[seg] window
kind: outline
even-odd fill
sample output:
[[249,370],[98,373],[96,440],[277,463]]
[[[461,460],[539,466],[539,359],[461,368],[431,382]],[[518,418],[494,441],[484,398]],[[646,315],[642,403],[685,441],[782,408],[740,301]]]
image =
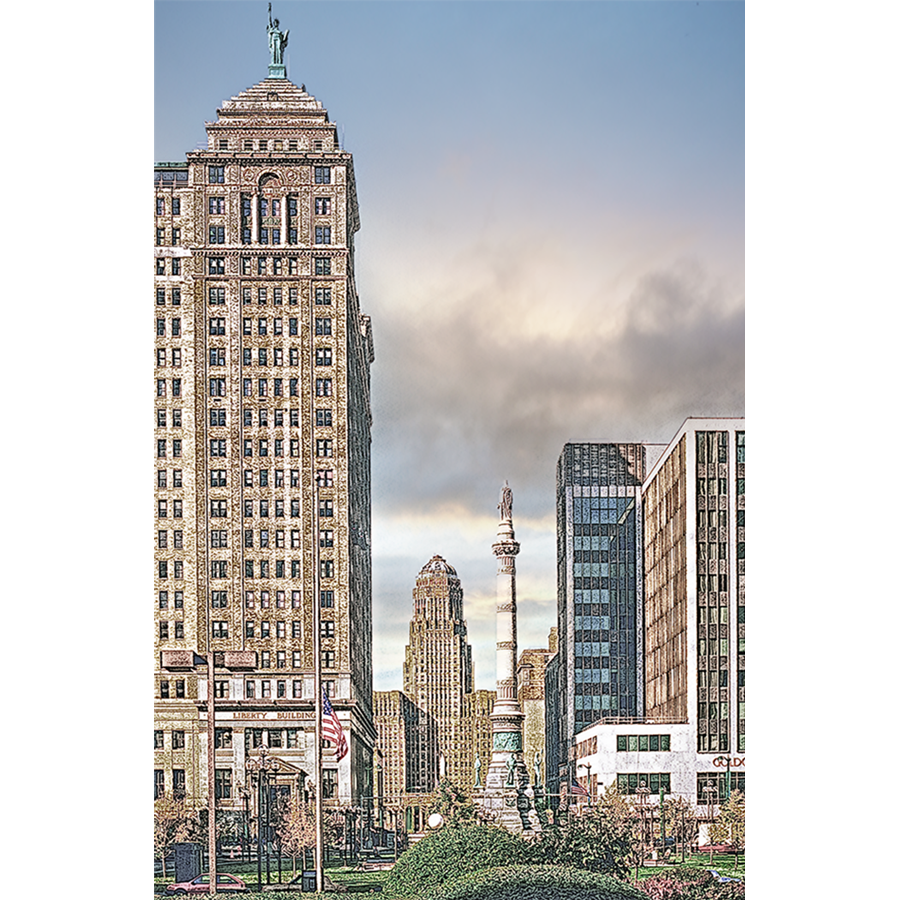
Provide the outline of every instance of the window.
[[336,682],[332,679],[322,680],[324,692],[329,699],[333,699],[336,695]]
[[212,439],[210,442],[210,457],[226,457],[226,441],[222,439]]
[[224,184],[224,166],[208,166],[208,184]]
[[315,226],[315,243],[318,245],[326,245],[331,243],[331,226]]
[[174,348],[172,351],[172,367],[181,367],[181,348]]
[[165,319],[157,318],[156,321],[156,336],[165,336],[166,332]]
[[166,679],[162,679],[160,682],[160,699],[170,699],[170,682]]
[[331,198],[327,197],[317,197],[315,200],[315,213],[318,215],[326,215],[331,213]]
[[[286,656],[285,651],[277,651],[276,656],[276,668],[286,668]],[[280,694],[277,696],[285,696],[284,694]],[[281,681],[280,684],[284,684]]]
[[158,258],[155,260],[156,266],[156,275],[165,275],[165,258]]
[[337,796],[338,786],[338,771],[335,769],[323,769],[322,774],[322,793],[323,799],[333,799]]
[[156,293],[156,306],[165,306],[165,288],[157,288]]
[[178,488],[182,487],[182,469],[172,469],[173,483],[173,487]]
[[209,215],[221,215],[225,213],[225,197],[209,197],[208,204],[209,202]]
[[319,509],[319,517],[333,517],[334,513],[333,506],[333,501],[327,499],[325,500],[320,500]]
[[168,606],[168,591],[159,591],[159,597],[158,604],[160,609],[166,609]]
[[335,651],[330,650],[322,651],[322,664],[323,668],[331,669],[335,668]]
[[225,262],[224,257],[209,257],[208,262],[208,273],[210,276],[219,275],[225,275]]
[[334,638],[335,635],[334,620],[323,620],[320,624],[322,638]]
[[212,638],[228,638],[228,623],[225,621],[212,621]]
[[185,635],[184,634],[184,622],[181,620],[176,620],[174,623],[174,635],[176,640],[183,640]]
[[211,563],[211,578],[216,579],[222,579],[227,578],[227,561],[223,560],[213,560]]
[[214,696],[217,698],[229,698],[229,682],[224,680],[219,681],[217,680],[214,684]]
[[331,174],[330,167],[320,166],[316,166],[314,169],[314,179],[316,184],[331,184]]
[[[316,427],[330,427],[332,424],[332,409],[328,408],[320,408],[316,410]],[[292,425],[294,424],[292,420]]]
[[231,728],[215,728],[215,749],[231,749],[233,746],[233,732]]
[[[211,500],[211,517],[227,517],[227,500]],[[225,486],[226,470],[211,470],[211,486]],[[221,485],[218,479],[221,472]]]
[[330,578],[334,577],[334,560],[329,559],[320,561],[320,573],[322,578]]
[[209,244],[225,244],[225,226],[209,226]]
[[213,608],[227,608],[227,592],[219,590],[211,592],[211,604]]
[[333,469],[323,469],[321,470],[317,470],[316,479],[317,485],[321,487],[333,487]]
[[209,318],[209,332],[210,336],[225,336],[225,318]]
[[319,531],[319,546],[322,548],[333,547],[333,536],[334,532],[330,529],[323,529]]
[[169,625],[168,621],[159,621],[159,640],[168,640],[169,636]]
[[226,366],[226,361],[225,348],[210,348],[209,352],[210,356],[210,366]]
[[173,258],[171,261],[171,275],[181,275],[181,260],[177,258]]
[[[171,242],[172,246],[177,246],[180,242],[180,228],[172,228],[172,238]],[[224,243],[224,240],[221,242]]]
[[333,456],[333,441],[330,439],[316,439],[316,453],[317,457],[329,457]]
[[165,228],[156,228],[156,245],[160,246],[164,244],[165,236]]
[[315,323],[315,332],[317,336],[329,336],[332,334],[331,325],[331,318],[316,318]]
[[172,380],[172,397],[181,397],[181,378],[176,378]]
[[164,796],[164,770],[154,770],[154,801]]
[[186,791],[185,769],[173,769],[172,773],[173,777],[173,796],[177,799],[184,799]]
[[172,749],[184,749],[185,745],[185,730],[172,730]]
[[320,592],[320,607],[325,608],[334,608],[334,590],[324,590]]
[[166,383],[165,379],[157,379],[157,386],[156,395],[159,397],[166,397]]
[[181,319],[176,317],[171,320],[171,332],[173,337],[180,336],[181,332]]
[[316,396],[332,396],[332,379],[328,378],[316,378]]
[[215,769],[215,795],[216,799],[230,799],[232,796],[232,773],[231,769]]
[[225,291],[224,287],[209,287],[208,300],[211,305],[224,305],[225,301]]
[[154,730],[154,749],[164,749],[164,732],[161,730]]
[[257,257],[257,275],[265,275],[267,271],[267,257]]
[[161,197],[156,197],[156,215],[165,215],[165,199]]
[[329,258],[315,257],[315,273],[317,276],[324,275],[332,275],[331,266],[331,259]]
[[173,447],[173,451],[172,454],[173,458],[180,458],[181,456],[182,441],[179,439],[174,439],[172,443]]
[[[262,698],[271,698],[271,683],[268,679],[260,681],[261,695]],[[268,651],[262,651],[261,656],[266,657],[266,661],[262,668],[269,668],[268,657]]]
[[173,547],[176,549],[183,549],[183,530],[173,530]]
[[175,694],[176,698],[185,698],[185,683],[184,679],[176,679],[175,684]]
[[180,215],[180,198],[176,197],[172,199],[172,215]]
[[167,549],[167,536],[168,532],[164,530],[158,532],[158,549]]

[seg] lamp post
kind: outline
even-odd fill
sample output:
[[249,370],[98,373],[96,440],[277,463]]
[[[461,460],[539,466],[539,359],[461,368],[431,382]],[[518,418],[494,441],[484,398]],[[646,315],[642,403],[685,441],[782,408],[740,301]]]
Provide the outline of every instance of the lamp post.
[[[640,864],[643,865],[644,861],[644,841],[645,837],[644,818],[645,800],[650,791],[645,782],[641,782],[641,786],[636,789],[639,796],[640,820]],[[635,876],[635,883],[637,886],[638,873],[636,863]]]
[[265,834],[266,858],[266,883],[270,884],[270,865],[268,844],[269,838],[271,797],[270,780],[275,781],[280,767],[279,761],[274,758],[268,759],[268,749],[264,744],[260,749],[260,756],[258,760],[249,759],[246,765],[250,781],[255,782],[258,790],[257,829],[257,887],[261,890],[262,878],[261,865],[263,838]]
[[243,835],[242,846],[243,853],[248,863],[250,860],[249,849],[250,841],[249,818],[249,800],[251,792],[248,786],[238,781],[237,788],[238,795],[243,799],[244,810]]
[[710,866],[713,861],[712,838],[712,833],[711,831],[713,818],[712,817],[712,797],[716,790],[715,786],[711,782],[707,782],[703,789],[704,793],[706,794],[707,806],[708,830],[707,835],[710,846]]

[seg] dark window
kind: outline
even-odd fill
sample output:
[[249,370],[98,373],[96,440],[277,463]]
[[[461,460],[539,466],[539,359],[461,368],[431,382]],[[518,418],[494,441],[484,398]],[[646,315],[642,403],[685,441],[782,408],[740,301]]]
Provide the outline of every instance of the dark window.
[[209,257],[208,262],[208,275],[225,275],[225,261],[223,257]]
[[208,182],[211,184],[224,184],[224,166],[208,166]]
[[330,167],[318,166],[314,168],[314,178],[316,184],[331,184]]

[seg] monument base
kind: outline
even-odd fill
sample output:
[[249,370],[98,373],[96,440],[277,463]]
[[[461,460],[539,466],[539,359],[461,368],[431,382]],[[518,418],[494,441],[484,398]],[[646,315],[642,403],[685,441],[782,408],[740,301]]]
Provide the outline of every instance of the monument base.
[[519,755],[513,752],[499,753],[495,750],[482,789],[476,789],[474,796],[475,803],[496,823],[514,832],[530,836],[541,832],[541,823],[535,804],[535,793],[530,784],[526,767]]
[[286,79],[286,66],[282,64],[272,64],[270,63],[268,67],[268,77],[273,78]]

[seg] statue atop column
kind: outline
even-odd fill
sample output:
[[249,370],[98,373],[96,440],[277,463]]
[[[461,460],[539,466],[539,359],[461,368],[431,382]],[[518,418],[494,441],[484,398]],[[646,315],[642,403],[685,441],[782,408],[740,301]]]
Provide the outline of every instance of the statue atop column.
[[267,30],[270,54],[269,77],[286,77],[286,70],[284,64],[283,52],[288,43],[289,31],[282,32],[279,27],[279,20],[272,18],[271,2],[268,4],[269,20]]
[[501,492],[501,501],[498,507],[500,510],[500,516],[501,520],[512,518],[513,500],[513,494],[507,480]]

